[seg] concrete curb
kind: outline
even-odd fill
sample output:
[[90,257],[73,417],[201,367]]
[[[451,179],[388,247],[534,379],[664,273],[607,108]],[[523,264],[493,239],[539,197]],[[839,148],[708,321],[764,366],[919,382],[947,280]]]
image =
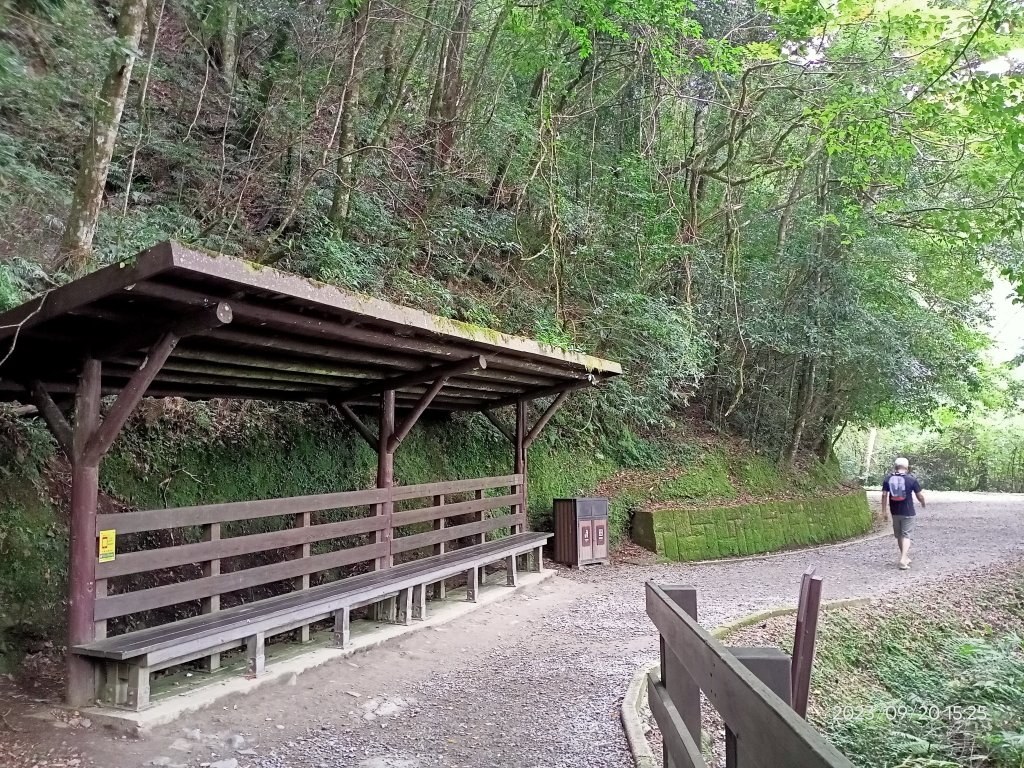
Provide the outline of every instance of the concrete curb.
[[647,680],[649,673],[660,667],[660,661],[650,666],[642,668],[635,673],[627,689],[620,711],[620,717],[623,728],[636,768],[659,768],[643,728],[643,719],[641,712],[647,689]]
[[[797,612],[797,606],[782,606],[752,614],[722,625],[711,632],[719,640],[724,640],[735,631],[779,616],[791,615]],[[847,598],[823,602],[820,607],[824,611],[828,611],[853,607],[857,607],[870,604],[873,598],[863,597],[859,598]]]
[[298,655],[267,663],[265,674],[255,679],[238,676],[192,690],[185,694],[159,700],[150,707],[138,712],[98,707],[78,708],[74,710],[98,725],[109,728],[116,732],[136,736],[143,736],[155,727],[173,722],[182,716],[210,708],[227,697],[247,694],[267,685],[286,683],[304,672],[377,647],[425,628],[440,626],[541,584],[557,574],[552,568],[539,572],[519,572],[519,585],[515,589],[491,584],[481,590],[476,604],[456,599],[464,590],[450,590],[448,599],[435,606],[426,620],[416,621],[411,625],[385,625],[360,637],[353,637],[351,646],[346,648],[324,647],[309,650]]
[[[658,764],[645,734],[642,713],[646,696],[648,675],[652,672],[660,668],[660,661],[636,670],[631,679],[620,710],[620,718],[636,768],[658,768]],[[724,640],[735,631],[779,616],[792,615],[797,612],[797,606],[781,606],[776,608],[754,613],[715,628],[711,633],[717,640]],[[873,598],[862,597],[841,599],[821,603],[822,611],[829,611],[871,604]]]

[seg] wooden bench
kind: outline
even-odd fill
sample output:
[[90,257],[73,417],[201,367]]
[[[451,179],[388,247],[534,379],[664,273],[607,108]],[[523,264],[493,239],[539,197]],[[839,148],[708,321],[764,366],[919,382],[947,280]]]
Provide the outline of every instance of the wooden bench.
[[[543,546],[552,534],[522,531],[526,522],[521,475],[274,500],[245,502],[99,516],[97,530],[118,530],[118,535],[183,528],[199,534],[203,541],[120,554],[112,562],[97,564],[96,641],[72,647],[72,652],[95,659],[100,668],[96,696],[101,703],[138,710],[148,705],[151,673],[196,659],[206,659],[206,669],[217,669],[221,653],[245,646],[248,675],[263,673],[265,638],[298,629],[300,642],[309,640],[309,624],[333,618],[336,645],[348,646],[351,610],[376,604],[378,620],[409,624],[426,617],[428,595],[444,597],[446,579],[465,575],[468,600],[476,600],[486,565],[504,562],[507,586],[516,586],[520,559],[527,559],[531,570],[540,571]],[[109,637],[105,636],[108,619],[200,599],[203,614]],[[203,576],[119,594],[107,594],[109,581],[133,574],[201,563]],[[290,528],[220,538],[224,522],[295,516]],[[223,594],[284,581],[290,582],[292,591],[220,610],[220,598]],[[283,551],[292,557],[271,564],[221,573],[225,558]],[[309,576],[360,563],[373,570],[310,587]],[[310,547],[318,541],[333,544],[356,535],[372,540],[314,555]],[[397,502],[429,497],[429,506],[381,513]],[[345,520],[332,520],[341,509],[365,507],[370,513]],[[469,500],[445,504],[445,495],[473,494]],[[393,566],[394,556],[407,557],[418,552],[424,555]],[[510,487],[511,493],[487,497],[487,490]],[[487,535],[501,531],[507,534],[487,541]],[[326,519],[313,521],[314,512]]]

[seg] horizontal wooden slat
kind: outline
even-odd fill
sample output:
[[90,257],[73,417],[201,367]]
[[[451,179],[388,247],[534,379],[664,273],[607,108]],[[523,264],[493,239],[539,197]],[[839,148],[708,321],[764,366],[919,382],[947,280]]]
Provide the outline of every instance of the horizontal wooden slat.
[[660,633],[667,648],[671,650],[744,746],[744,757],[753,768],[854,768],[852,764],[729,652],[722,644],[703,628],[657,586],[648,582],[646,594],[647,613]]
[[386,515],[370,515],[356,519],[308,526],[258,534],[238,536],[203,542],[120,554],[111,562],[97,564],[96,578],[109,578],[265,551],[383,530],[389,526],[390,517]]
[[371,489],[366,490],[262,500],[236,502],[114,514],[98,515],[96,531],[113,529],[122,534],[276,516],[370,505],[386,501],[388,489]]
[[444,542],[450,541],[517,525],[525,524],[525,514],[510,515],[510,514],[489,518],[483,521],[429,531],[423,533],[394,538],[391,542],[391,554],[397,554]]
[[247,588],[281,581],[385,556],[388,552],[388,542],[372,544],[274,564],[117,595],[98,598],[95,603],[94,617],[97,621],[227,593]]
[[672,701],[667,690],[656,673],[651,673],[648,677],[648,698],[651,711],[661,733],[666,755],[672,758],[671,763],[677,768],[707,768],[699,747],[695,742],[675,705]]
[[507,476],[459,480],[407,486],[398,486],[393,488],[391,497],[393,501],[490,489],[522,484],[523,475],[518,474]]
[[392,518],[394,527],[399,527],[412,524],[506,507],[522,503],[522,495],[507,495],[499,497],[487,497],[450,504],[438,505],[394,513]]

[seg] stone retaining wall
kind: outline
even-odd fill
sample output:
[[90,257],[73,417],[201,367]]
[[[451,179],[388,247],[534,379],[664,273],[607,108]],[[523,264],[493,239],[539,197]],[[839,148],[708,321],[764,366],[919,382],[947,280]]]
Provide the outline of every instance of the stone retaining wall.
[[633,519],[632,536],[637,543],[672,561],[691,561],[763,553],[842,540],[866,533],[872,528],[872,518],[865,491],[856,491],[815,498],[787,499],[732,506],[707,508],[642,510]]

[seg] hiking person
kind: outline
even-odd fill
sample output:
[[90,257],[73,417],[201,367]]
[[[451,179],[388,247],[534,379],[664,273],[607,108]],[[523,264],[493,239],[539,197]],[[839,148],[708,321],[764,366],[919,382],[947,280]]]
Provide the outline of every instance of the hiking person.
[[907,570],[910,566],[911,561],[909,554],[911,543],[910,535],[913,529],[916,515],[913,498],[915,494],[923,509],[925,505],[925,500],[920,483],[909,471],[909,462],[906,457],[895,458],[893,471],[886,476],[882,488],[882,502],[883,514],[887,504],[891,515],[894,533],[900,553],[899,570]]

